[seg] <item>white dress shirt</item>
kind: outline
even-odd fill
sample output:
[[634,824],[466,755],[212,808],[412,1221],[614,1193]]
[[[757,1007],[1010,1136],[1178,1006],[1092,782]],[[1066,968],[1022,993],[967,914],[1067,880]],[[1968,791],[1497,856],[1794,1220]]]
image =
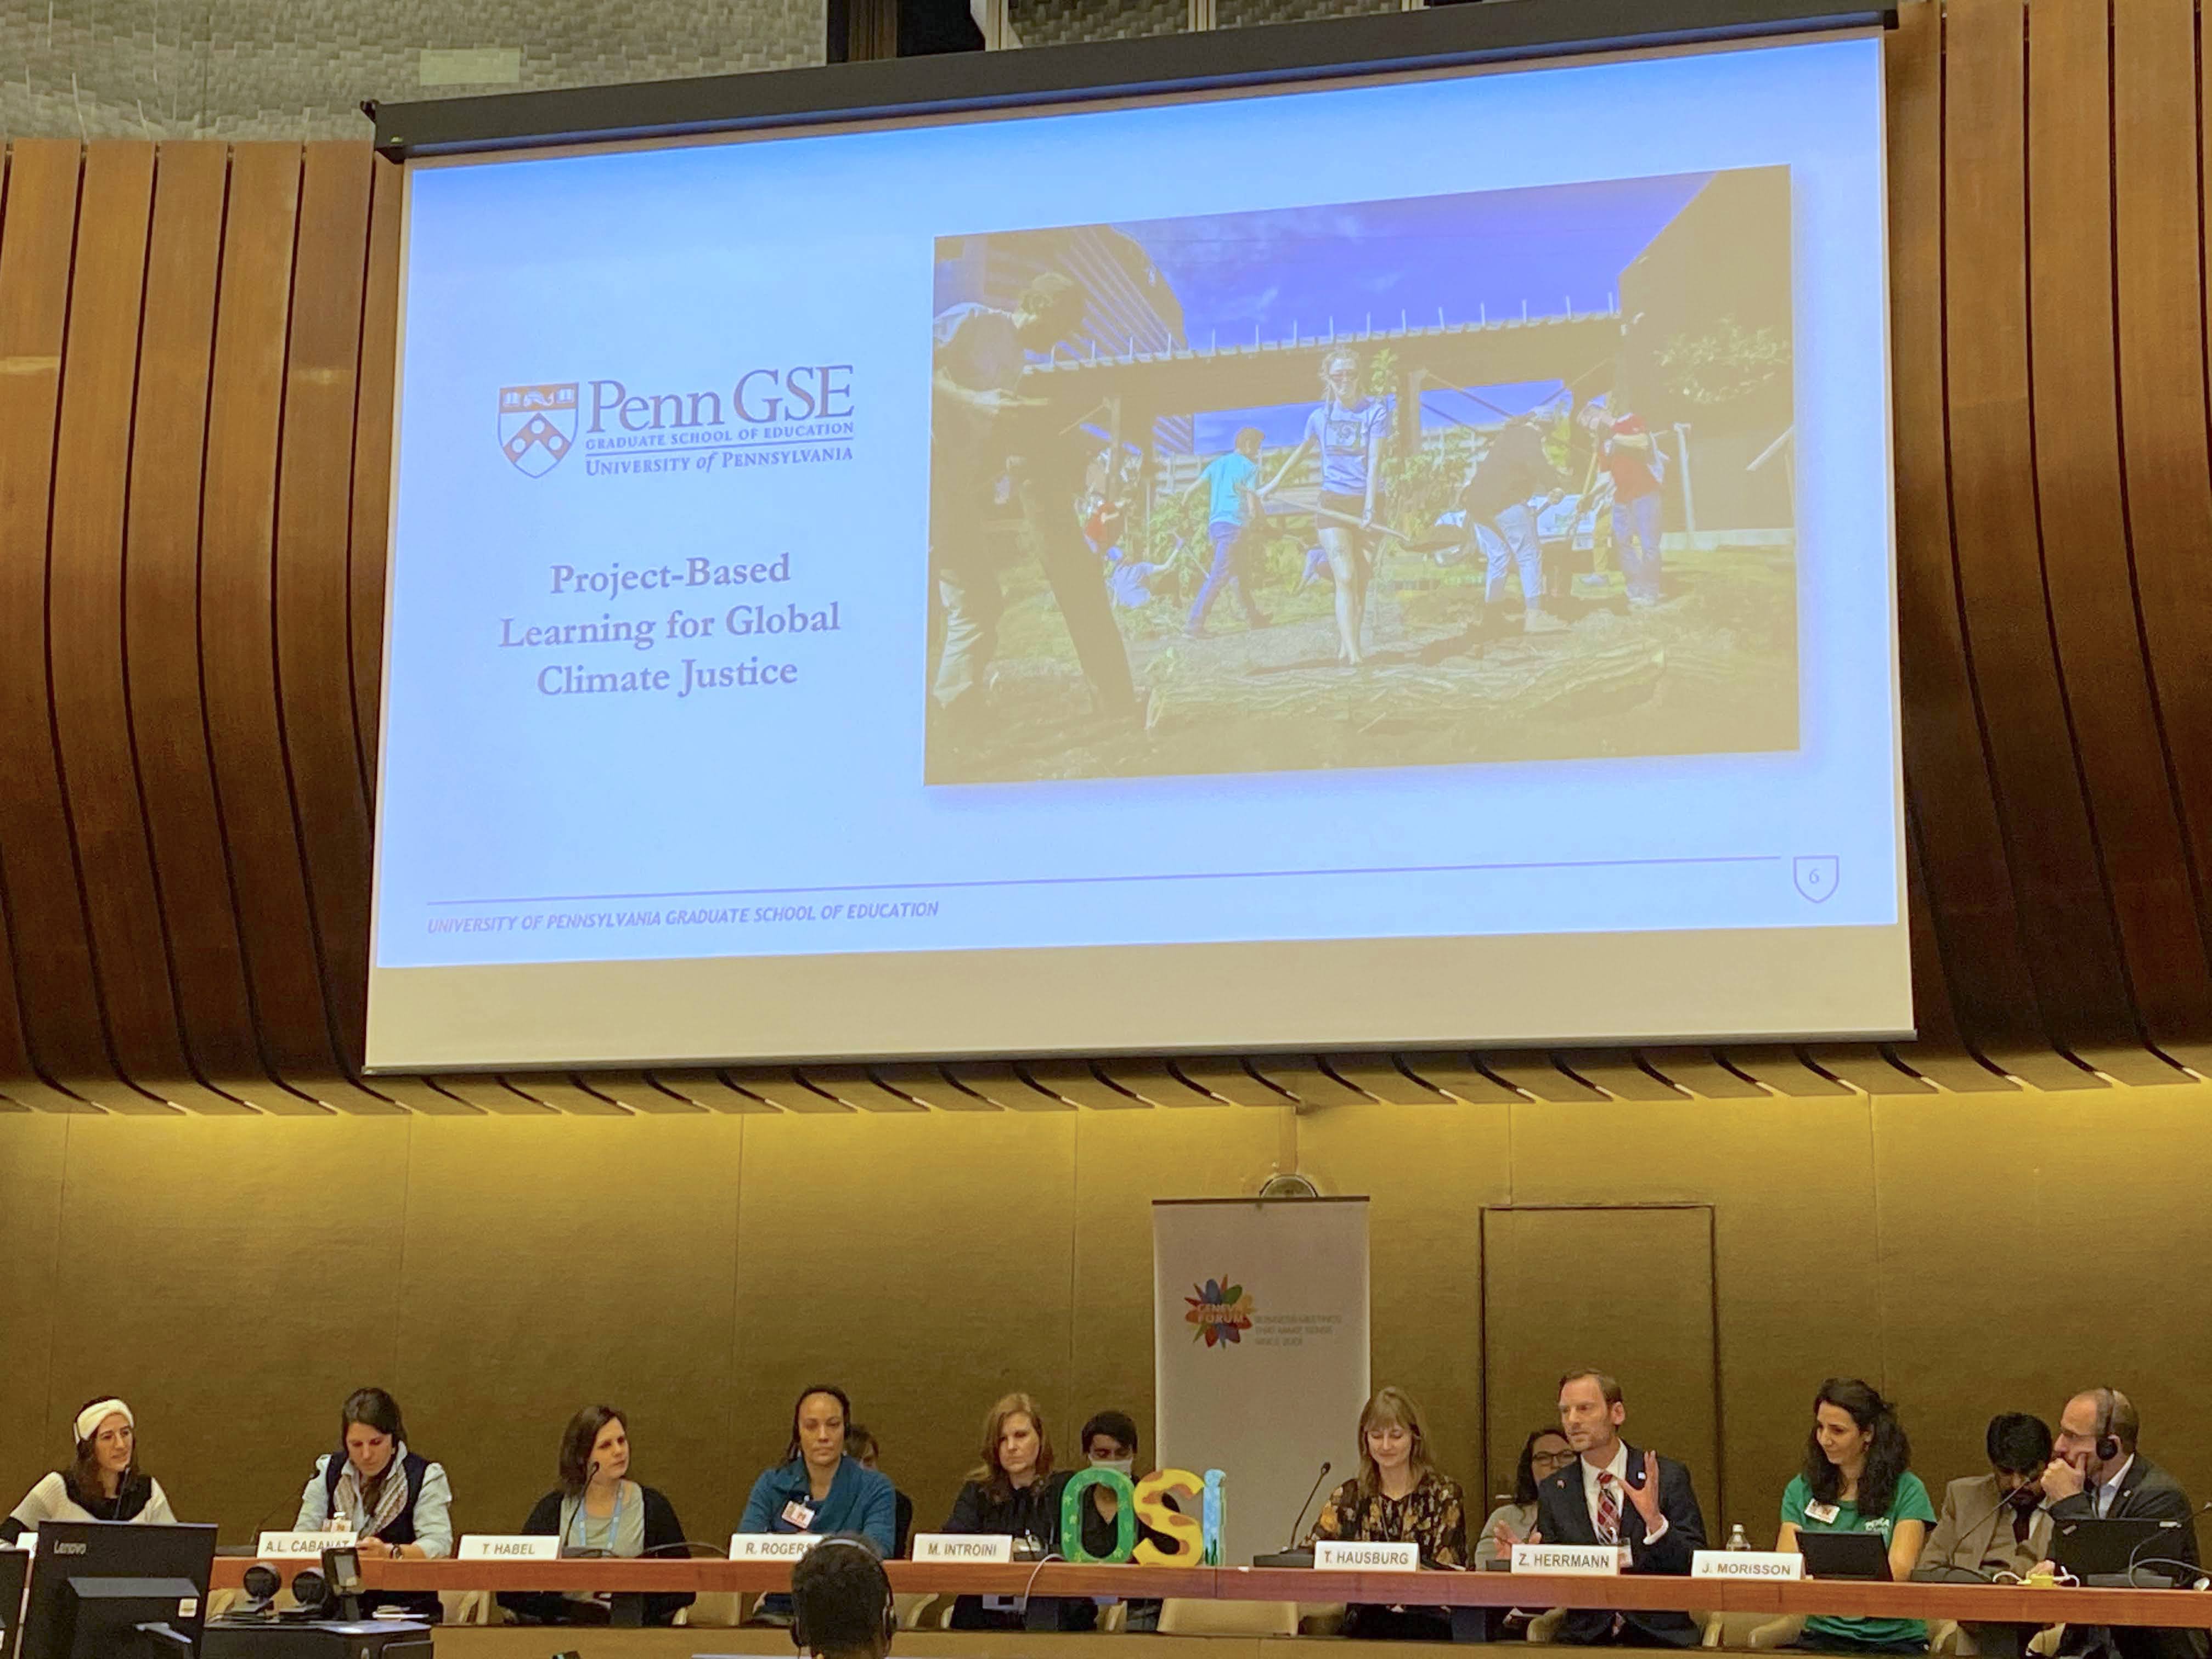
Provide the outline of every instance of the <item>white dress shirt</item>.
[[2134,1454],[2130,1454],[2104,1482],[2096,1488],[2094,1495],[2095,1512],[2099,1518],[2108,1518],[2119,1494],[2121,1486],[2134,1460]]
[[[1625,1442],[1617,1440],[1611,1462],[1601,1468],[1593,1466],[1585,1456],[1580,1461],[1586,1499],[1594,1537],[1603,1542],[1603,1530],[1599,1518],[1601,1477],[1609,1474],[1616,1484],[1615,1500],[1621,1519],[1621,1542],[1626,1542],[1626,1521],[1632,1504],[1627,1482],[1627,1449]],[[1647,1547],[1665,1535],[1668,1524],[1663,1514],[1648,1531],[1643,1541]]]

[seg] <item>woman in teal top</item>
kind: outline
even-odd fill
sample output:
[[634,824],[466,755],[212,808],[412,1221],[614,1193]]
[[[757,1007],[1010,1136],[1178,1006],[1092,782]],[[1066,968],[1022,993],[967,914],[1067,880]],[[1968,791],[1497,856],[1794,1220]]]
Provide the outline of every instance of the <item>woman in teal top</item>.
[[785,1463],[763,1472],[755,1482],[738,1529],[743,1533],[858,1533],[866,1537],[886,1559],[894,1549],[895,1499],[890,1479],[846,1455],[845,1439],[851,1408],[843,1389],[825,1383],[806,1389],[794,1406],[792,1434]]
[[[1793,1551],[1800,1531],[1875,1533],[1887,1541],[1892,1580],[1905,1581],[1915,1567],[1936,1513],[1923,1483],[1908,1469],[1910,1443],[1892,1406],[1865,1382],[1850,1378],[1830,1378],[1817,1392],[1804,1468],[1789,1485],[1783,1499],[1778,1550]],[[1808,1617],[1797,1647],[1843,1654],[1923,1653],[1929,1645],[1926,1625],[1918,1619]]]

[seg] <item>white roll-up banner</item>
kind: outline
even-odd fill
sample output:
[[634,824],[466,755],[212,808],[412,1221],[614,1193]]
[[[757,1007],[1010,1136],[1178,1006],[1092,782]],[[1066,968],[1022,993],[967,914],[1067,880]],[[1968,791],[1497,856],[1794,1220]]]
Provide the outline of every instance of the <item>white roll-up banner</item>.
[[1164,1468],[1225,1472],[1223,1565],[1245,1565],[1255,1553],[1285,1548],[1322,1461],[1335,1463],[1331,1484],[1356,1472],[1358,1419],[1370,1389],[1368,1200],[1335,1199],[1164,1200],[1154,1203],[1158,1462]]

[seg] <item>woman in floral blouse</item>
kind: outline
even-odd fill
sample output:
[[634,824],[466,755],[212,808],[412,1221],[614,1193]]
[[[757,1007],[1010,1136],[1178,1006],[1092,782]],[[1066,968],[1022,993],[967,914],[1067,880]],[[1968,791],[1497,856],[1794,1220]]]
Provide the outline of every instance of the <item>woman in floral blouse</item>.
[[[1460,1485],[1432,1468],[1419,1408],[1407,1393],[1387,1385],[1374,1394],[1363,1410],[1359,1425],[1359,1474],[1334,1489],[1315,1522],[1311,1539],[1416,1543],[1424,1565],[1463,1570],[1468,1561],[1466,1517]],[[1350,1610],[1346,1633],[1368,1638],[1450,1639],[1449,1617],[1442,1609],[1356,1607]]]

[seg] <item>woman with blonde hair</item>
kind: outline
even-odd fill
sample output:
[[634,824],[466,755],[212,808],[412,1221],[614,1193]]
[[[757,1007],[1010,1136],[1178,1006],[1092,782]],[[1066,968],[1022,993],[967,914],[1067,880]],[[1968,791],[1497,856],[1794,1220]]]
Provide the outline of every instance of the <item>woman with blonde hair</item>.
[[[1359,1474],[1334,1489],[1316,1519],[1310,1540],[1416,1543],[1423,1565],[1464,1569],[1468,1560],[1465,1510],[1460,1486],[1434,1468],[1419,1407],[1408,1394],[1395,1386],[1384,1386],[1368,1401],[1359,1419]],[[1369,1638],[1450,1639],[1450,1618],[1442,1608],[1353,1607],[1348,1613],[1346,1633]]]
[[[963,1486],[942,1531],[956,1534],[1007,1535],[1015,1539],[1018,1558],[1040,1559],[1060,1554],[1060,1518],[1063,1491],[1071,1474],[1054,1471],[1054,1452],[1042,1414],[1031,1395],[1018,1392],[1003,1396],[987,1414],[981,1439],[981,1462]],[[956,1602],[951,1626],[956,1629],[1022,1629],[1025,1622],[1009,1598],[962,1596]],[[1062,1604],[1063,1626],[1073,1627],[1070,1615],[1090,1614],[1095,1620],[1095,1607],[1085,1601]]]
[[1322,483],[1316,525],[1334,579],[1340,663],[1356,667],[1365,660],[1362,641],[1367,594],[1373,571],[1382,442],[1390,428],[1392,412],[1388,401],[1370,395],[1361,387],[1362,361],[1350,347],[1336,347],[1325,354],[1320,371],[1325,402],[1310,415],[1302,440],[1259,493],[1262,499],[1274,493],[1311,451],[1319,451]]

